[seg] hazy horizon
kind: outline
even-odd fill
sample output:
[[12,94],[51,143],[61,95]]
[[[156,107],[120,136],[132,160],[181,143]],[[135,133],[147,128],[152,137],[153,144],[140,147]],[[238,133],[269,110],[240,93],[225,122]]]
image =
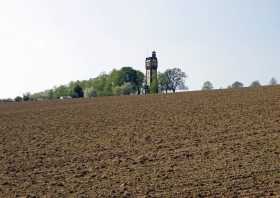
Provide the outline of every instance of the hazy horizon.
[[27,92],[36,92],[41,91],[76,80],[86,80],[97,76],[102,72],[109,72],[113,69],[129,66],[144,72],[145,58],[155,50],[159,60],[159,71],[163,71],[168,68],[178,67],[187,73],[186,85],[192,90],[201,89],[203,82],[208,80],[212,82],[215,88],[226,87],[236,81],[240,81],[247,85],[257,79],[263,84],[268,84],[269,80],[273,77],[280,81],[280,61],[278,57],[280,49],[280,22],[279,13],[280,1],[274,0],[249,0],[245,1],[239,0],[224,1],[220,0],[176,0],[172,1],[164,0],[152,0],[132,1],[126,0],[112,1],[83,0],[79,1],[71,0],[28,0],[24,1],[16,0],[0,1],[0,66],[1,70],[0,83],[1,87],[0,98],[14,97]]

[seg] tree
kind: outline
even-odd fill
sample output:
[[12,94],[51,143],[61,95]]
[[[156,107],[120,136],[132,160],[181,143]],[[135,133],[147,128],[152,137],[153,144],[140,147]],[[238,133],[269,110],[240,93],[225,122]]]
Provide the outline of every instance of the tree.
[[181,71],[181,69],[179,68],[175,68],[171,69],[167,69],[165,72],[166,78],[167,76],[168,85],[168,89],[173,91],[174,94],[176,90],[179,87],[184,85],[184,81],[187,76],[186,76],[185,72]]
[[78,84],[76,84],[73,89],[72,92],[72,97],[75,98],[79,98],[84,97],[84,93],[82,87]]
[[24,99],[20,96],[17,96],[17,98],[16,96],[14,100],[17,102],[20,102]]
[[49,96],[49,90],[45,90],[47,91],[44,91],[32,94],[31,96],[32,100],[41,100],[50,99]]
[[123,82],[135,82],[137,77],[137,73],[136,70],[135,70],[131,67],[122,67],[120,71],[121,73],[121,75]]
[[53,96],[53,98],[59,98],[63,96],[69,96],[71,95],[70,91],[71,93],[70,85],[68,87],[64,85],[62,85],[58,87],[55,87],[53,93],[51,93]]
[[[151,83],[150,88],[150,92],[151,94],[155,94],[158,93],[158,84],[157,80],[153,80]],[[153,79],[155,79],[154,77]]]
[[114,87],[113,90],[114,95],[129,95],[133,93],[134,93],[133,86],[131,83],[124,83],[123,85]]
[[120,85],[119,86],[124,84],[125,83],[131,83],[132,86],[136,85],[137,75],[137,71],[135,70],[131,67],[122,67],[119,72],[119,78],[118,82],[120,82],[116,85]]
[[213,88],[213,84],[209,81],[207,81],[203,83],[202,90],[212,90]]
[[144,79],[144,75],[141,71],[137,70],[136,73],[136,79],[135,83],[137,90],[137,94],[139,95],[141,94],[141,90],[143,87]]
[[[102,73],[97,77],[92,80],[91,85],[95,90],[97,94],[97,96],[108,96],[113,95],[112,91],[113,87],[112,79],[111,79],[110,75],[108,75],[104,73]],[[114,86],[116,86],[115,84]]]
[[54,97],[54,92],[51,88],[51,90],[48,90],[47,93],[48,96],[46,97],[49,99],[53,99]]
[[233,83],[231,87],[232,88],[242,88],[244,86],[243,83],[237,81]]
[[97,94],[94,88],[93,87],[89,87],[85,89],[84,94],[84,95],[86,98],[95,97],[97,96]]
[[167,92],[169,88],[169,82],[168,77],[166,73],[158,73],[158,82],[159,88],[161,92],[165,91],[167,94]]
[[28,91],[27,93],[23,94],[23,101],[27,101],[31,100],[31,95]]
[[144,74],[141,71],[135,70],[131,67],[123,67],[119,70],[114,69],[110,74],[110,76],[112,83],[112,88],[116,87],[120,87],[126,83],[130,83],[130,89],[131,87],[133,91],[131,92],[137,92],[137,94],[140,94],[143,87],[144,78]]
[[272,85],[277,85],[277,81],[274,77],[272,78],[271,79],[269,84]]
[[257,81],[253,81],[250,86],[251,87],[257,87],[261,86],[260,82],[256,80]]
[[123,78],[122,80],[122,75],[120,70],[113,69],[111,73],[110,72],[110,76],[112,83],[113,87],[120,86],[124,83]]

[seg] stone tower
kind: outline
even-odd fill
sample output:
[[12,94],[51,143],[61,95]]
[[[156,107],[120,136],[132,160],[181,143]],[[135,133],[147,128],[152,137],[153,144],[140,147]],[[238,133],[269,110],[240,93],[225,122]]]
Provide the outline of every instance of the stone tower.
[[[156,56],[156,52],[154,50],[152,53],[152,57],[147,57],[145,62],[146,72],[146,92],[151,92],[158,93],[158,91],[157,86],[158,88],[157,81],[157,75],[158,61]],[[152,88],[153,90],[150,89]]]

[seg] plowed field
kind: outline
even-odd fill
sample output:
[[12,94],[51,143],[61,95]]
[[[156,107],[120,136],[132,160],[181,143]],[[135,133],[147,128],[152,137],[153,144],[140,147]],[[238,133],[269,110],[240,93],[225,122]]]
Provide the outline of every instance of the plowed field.
[[280,86],[251,89],[205,91],[153,96],[102,97],[89,100],[69,100],[0,104],[0,197],[162,197],[230,197],[239,196],[260,197],[280,197]]

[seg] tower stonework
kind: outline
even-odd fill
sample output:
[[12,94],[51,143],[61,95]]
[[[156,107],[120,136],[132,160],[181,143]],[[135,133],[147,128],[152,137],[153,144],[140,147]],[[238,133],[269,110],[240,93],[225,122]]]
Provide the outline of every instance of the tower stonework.
[[[150,91],[157,93],[158,91],[157,86],[157,77],[158,61],[156,56],[156,52],[154,50],[152,53],[152,57],[147,57],[145,62],[146,72],[146,84],[147,88],[146,92],[152,92]],[[150,89],[152,88],[153,90]]]

